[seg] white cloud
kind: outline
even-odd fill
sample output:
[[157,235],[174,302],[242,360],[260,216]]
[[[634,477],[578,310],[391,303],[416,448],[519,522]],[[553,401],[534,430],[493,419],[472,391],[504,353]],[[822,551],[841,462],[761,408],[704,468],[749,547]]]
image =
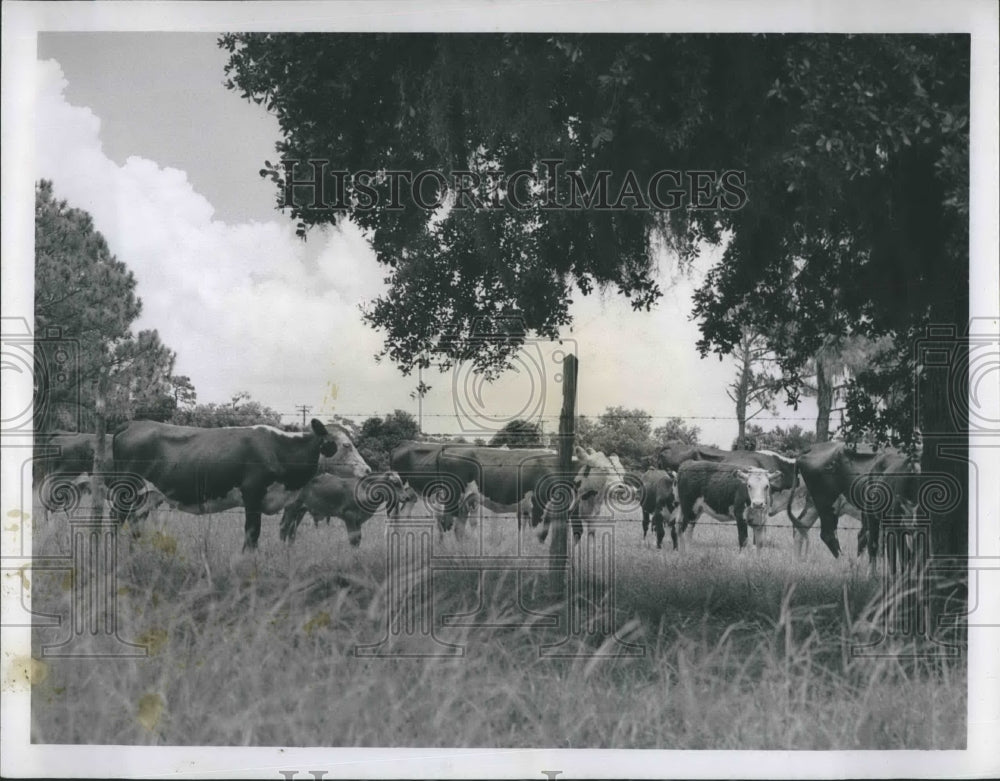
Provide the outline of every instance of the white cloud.
[[[297,238],[291,221],[276,214],[275,221],[229,224],[213,219],[213,204],[193,189],[186,172],[135,156],[118,165],[102,152],[100,119],[88,108],[69,105],[63,94],[67,84],[56,61],[38,62],[37,176],[52,179],[57,196],[89,212],[115,254],[133,269],[145,307],[138,328],[157,328],[166,343],[178,352],[177,373],[190,375],[203,401],[223,401],[240,388],[284,413],[299,403],[311,404],[314,414],[387,412],[399,407],[416,413],[418,404],[409,396],[417,378],[404,378],[389,364],[376,364],[372,356],[381,348],[380,336],[361,322],[358,304],[380,294],[385,274],[358,228],[351,226],[312,233],[308,245]],[[731,360],[700,359],[696,353],[697,326],[688,319],[693,280],[679,279],[674,286],[663,273],[664,298],[653,312],[636,312],[618,295],[582,297],[572,307],[576,325],[566,336],[575,342],[581,365],[578,411],[594,416],[610,405],[644,408],[656,417],[694,416],[706,439],[727,447],[735,433],[731,404],[724,392],[733,372]],[[548,428],[555,431],[560,404],[559,366],[551,357],[558,345],[545,344],[529,353],[543,365],[541,375],[529,364],[484,388],[463,373],[457,386],[466,406],[502,418],[529,407],[532,394],[544,393]],[[426,432],[456,432],[454,377],[428,374],[424,379],[434,386],[423,402]]]
[[[191,375],[202,400],[225,400],[235,389],[248,389],[251,395],[285,412],[301,402],[319,406],[330,381],[338,385],[337,409],[374,409],[382,404],[407,404],[407,389],[390,366],[376,366],[370,357],[378,348],[378,337],[360,322],[357,303],[378,294],[383,276],[364,240],[356,230],[330,231],[310,238],[322,242],[316,262],[308,263],[309,247],[296,237],[289,220],[228,224],[213,219],[214,207],[193,189],[185,172],[134,156],[120,166],[103,154],[99,120],[89,108],[70,106],[63,95],[67,83],[56,61],[38,63],[37,144],[37,176],[52,179],[58,196],[89,212],[114,253],[134,271],[144,307],[138,328],[157,328],[166,342],[178,352],[178,372]],[[383,392],[390,381],[397,386],[392,393]]]

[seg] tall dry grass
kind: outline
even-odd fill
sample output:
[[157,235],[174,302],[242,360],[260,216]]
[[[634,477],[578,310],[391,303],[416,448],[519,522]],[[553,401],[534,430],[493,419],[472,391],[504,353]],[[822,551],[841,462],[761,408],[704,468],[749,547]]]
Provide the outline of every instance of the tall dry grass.
[[[293,547],[278,543],[277,519],[266,519],[257,555],[242,555],[242,517],[235,512],[200,518],[165,511],[145,527],[139,541],[119,534],[116,585],[119,636],[148,647],[146,659],[45,659],[45,674],[32,690],[32,734],[34,742],[187,745],[572,747],[750,749],[962,748],[965,744],[966,675],[964,662],[909,658],[913,641],[900,641],[883,656],[855,657],[850,649],[878,635],[879,584],[849,555],[837,561],[816,546],[805,563],[794,559],[790,529],[775,529],[764,552],[737,554],[735,528],[701,522],[686,556],[643,546],[638,522],[622,519],[615,527],[613,617],[619,637],[566,637],[565,626],[549,627],[544,573],[446,571],[414,573],[430,590],[436,637],[404,637],[406,651],[443,653],[449,643],[464,648],[462,657],[363,658],[354,650],[384,637],[394,598],[386,577],[386,542],[381,514],[366,524],[361,549],[350,549],[343,525],[303,526]],[[456,555],[517,552],[514,518],[489,516],[461,546],[451,538],[434,549]],[[39,571],[32,580],[33,609],[68,616],[73,585],[64,573]],[[58,515],[35,527],[35,555],[66,555],[71,541],[66,519]],[[66,627],[34,630],[34,656],[66,634]],[[475,616],[463,626],[441,626],[443,615]],[[643,649],[640,656],[616,655],[626,642]],[[524,551],[545,556],[545,549],[528,537]],[[538,612],[527,619],[518,602]],[[557,643],[560,656],[545,655]]]

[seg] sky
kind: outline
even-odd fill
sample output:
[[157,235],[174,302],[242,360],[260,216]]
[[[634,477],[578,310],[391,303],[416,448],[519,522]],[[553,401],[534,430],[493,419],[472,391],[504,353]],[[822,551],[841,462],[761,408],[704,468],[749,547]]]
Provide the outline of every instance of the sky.
[[[144,311],[134,328],[155,328],[178,356],[174,373],[191,376],[200,402],[224,402],[241,389],[292,420],[298,405],[308,405],[312,416],[346,415],[357,421],[400,408],[422,416],[424,432],[488,436],[513,417],[543,417],[548,431],[556,430],[560,404],[559,351],[574,350],[580,361],[578,411],[594,417],[610,405],[644,409],[653,416],[653,427],[677,415],[702,428],[701,440],[728,447],[737,433],[733,404],[724,392],[736,369],[731,359],[699,358],[697,324],[690,319],[692,290],[720,252],[708,250],[690,276],[679,275],[670,257],[658,259],[663,298],[652,312],[636,312],[615,292],[578,297],[572,304],[573,326],[563,331],[564,343],[529,344],[511,372],[489,386],[462,367],[450,374],[425,373],[431,390],[420,404],[412,395],[417,379],[373,358],[382,345],[378,333],[361,322],[359,307],[385,290],[384,275],[362,234],[352,225],[312,232],[305,243],[295,236],[291,218],[275,209],[274,186],[257,174],[265,160],[272,159],[280,131],[273,115],[224,88],[226,53],[216,46],[217,35],[197,33],[59,33],[39,33],[37,51],[36,178],[53,179],[56,195],[89,212],[114,253],[134,271]],[[807,398],[796,411],[779,405],[780,417],[765,413],[754,420],[767,428],[795,423],[813,429],[815,404]]]

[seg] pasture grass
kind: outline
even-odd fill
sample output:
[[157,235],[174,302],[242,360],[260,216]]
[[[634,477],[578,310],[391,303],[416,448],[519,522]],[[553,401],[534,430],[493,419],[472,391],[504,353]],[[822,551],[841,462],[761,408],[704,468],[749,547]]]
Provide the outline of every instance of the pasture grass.
[[[964,659],[945,662],[905,657],[914,644],[901,641],[879,657],[852,657],[852,646],[875,635],[880,586],[851,555],[835,560],[816,542],[806,563],[794,559],[790,528],[772,529],[764,552],[737,554],[735,527],[699,522],[686,555],[642,545],[640,523],[626,518],[614,524],[614,591],[607,590],[608,575],[590,577],[608,612],[577,602],[585,619],[611,615],[618,633],[567,636],[565,616],[558,627],[548,626],[547,573],[452,571],[412,572],[410,595],[433,612],[434,636],[403,634],[397,646],[409,653],[448,653],[449,644],[465,648],[460,657],[364,658],[355,649],[384,639],[399,596],[386,573],[385,521],[380,514],[366,524],[361,549],[350,548],[343,524],[303,525],[293,546],[279,543],[277,518],[265,519],[257,555],[242,555],[242,514],[201,517],[161,511],[136,540],[119,533],[116,580],[118,635],[149,649],[146,658],[52,658],[33,688],[31,721],[33,742],[162,745],[384,746],[726,749],[872,749],[965,748],[967,675]],[[516,554],[518,542],[514,518],[487,514],[465,542],[433,540],[436,554]],[[35,572],[32,585],[33,609],[68,617],[73,584],[64,572]],[[69,554],[71,532],[64,516],[35,525],[35,555]],[[66,628],[35,627],[33,655],[66,635]],[[521,552],[544,557],[548,551],[526,534]],[[465,614],[464,626],[443,626],[442,616]],[[846,550],[853,548],[854,528],[841,531]]]

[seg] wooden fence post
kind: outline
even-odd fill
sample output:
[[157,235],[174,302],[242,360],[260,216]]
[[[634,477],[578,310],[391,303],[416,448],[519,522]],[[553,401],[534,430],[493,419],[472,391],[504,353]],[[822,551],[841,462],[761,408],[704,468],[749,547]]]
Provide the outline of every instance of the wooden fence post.
[[[572,469],[572,461],[575,439],[575,413],[578,367],[577,357],[568,354],[564,359],[562,376],[563,402],[560,416],[558,441],[560,473],[562,477],[570,476]],[[550,591],[556,599],[562,599],[564,595],[566,570],[568,558],[568,510],[560,510],[551,521],[550,566]],[[572,485],[567,488],[572,491]]]

